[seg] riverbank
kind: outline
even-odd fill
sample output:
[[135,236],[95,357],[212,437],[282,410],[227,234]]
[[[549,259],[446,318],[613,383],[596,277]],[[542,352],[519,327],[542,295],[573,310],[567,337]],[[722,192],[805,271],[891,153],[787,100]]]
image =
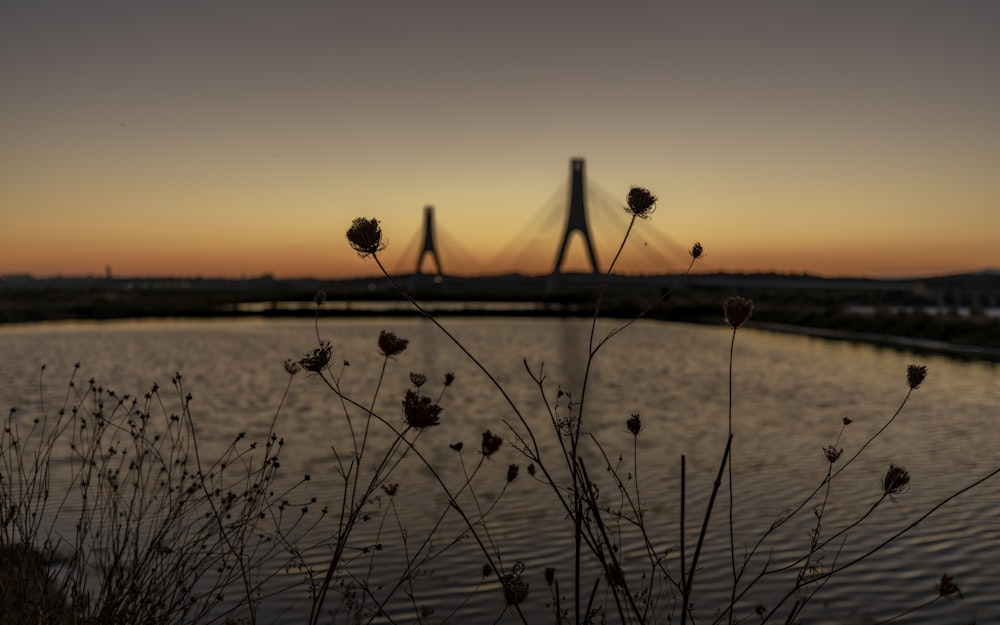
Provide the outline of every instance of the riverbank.
[[964,359],[1000,362],[1000,348],[980,345],[969,345],[936,340],[911,338],[911,337],[827,328],[811,327],[777,323],[758,322],[751,327],[775,332],[800,334],[820,338],[855,342],[886,346],[923,353],[938,353]]
[[[901,282],[764,275],[700,275],[645,277],[612,276],[602,299],[601,316],[629,319],[642,312],[647,318],[715,325],[722,324],[721,301],[736,293],[756,301],[751,325],[763,329],[954,355],[958,357],[1000,361],[1000,316],[978,302],[989,301],[997,275]],[[192,280],[32,279],[0,279],[0,323],[141,318],[310,317],[316,314],[316,292],[327,293],[320,313],[328,317],[401,316],[418,314],[387,282],[372,279],[343,281],[253,279],[249,280]],[[400,281],[437,316],[590,317],[603,280],[586,274],[551,277],[445,278],[442,282],[429,276],[403,277]]]

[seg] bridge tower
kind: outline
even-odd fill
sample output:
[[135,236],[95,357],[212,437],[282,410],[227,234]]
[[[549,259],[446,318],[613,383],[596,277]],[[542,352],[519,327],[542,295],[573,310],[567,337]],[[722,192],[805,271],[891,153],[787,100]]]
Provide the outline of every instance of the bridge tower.
[[553,270],[553,274],[560,273],[570,236],[575,230],[582,234],[589,258],[592,273],[598,273],[598,265],[594,248],[588,227],[584,191],[584,159],[575,158],[570,161],[571,180],[569,198],[569,212],[565,230]]
[[421,266],[426,255],[430,254],[433,262],[437,270],[437,275],[442,275],[443,273],[438,253],[435,246],[434,229],[434,210],[433,206],[426,206],[424,209],[424,227],[423,246],[418,256],[415,273],[420,276],[421,272]]

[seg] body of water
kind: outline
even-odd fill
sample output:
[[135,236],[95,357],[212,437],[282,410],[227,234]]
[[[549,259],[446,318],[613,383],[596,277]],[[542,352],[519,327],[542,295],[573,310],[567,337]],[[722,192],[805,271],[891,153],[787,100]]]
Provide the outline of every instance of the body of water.
[[[386,608],[373,622],[514,623],[495,576],[483,576],[484,548],[505,572],[517,568],[530,591],[521,606],[530,623],[553,623],[553,598],[544,569],[554,568],[562,607],[572,609],[573,528],[550,485],[527,472],[529,462],[515,447],[533,432],[546,467],[558,481],[567,475],[553,423],[576,418],[582,400],[583,452],[625,580],[651,605],[652,623],[677,619],[677,593],[662,572],[679,579],[681,542],[689,565],[726,442],[730,401],[730,329],[659,322],[636,322],[598,351],[584,389],[590,321],[581,319],[448,318],[445,324],[505,388],[521,417],[480,370],[430,322],[416,318],[319,320],[318,334],[333,345],[332,366],[342,393],[403,428],[401,402],[415,372],[428,377],[420,393],[437,399],[446,372],[456,376],[440,400],[440,423],[414,438],[421,457],[409,452],[388,479],[399,487],[392,499],[379,489],[351,543],[350,570]],[[822,515],[821,539],[834,538],[813,557],[818,570],[830,570],[877,551],[818,585],[801,623],[875,623],[933,598],[942,574],[951,575],[964,594],[898,620],[907,623],[1000,623],[1000,479],[992,480],[947,503],[896,541],[879,545],[957,491],[999,466],[1000,370],[997,365],[741,328],[735,344],[732,378],[732,490],[725,475],[693,583],[696,623],[715,622],[715,606],[730,600],[733,577],[729,518],[740,580],[736,616],[745,623],[760,622],[756,612],[782,606],[770,622],[783,622],[798,593],[784,600],[801,568],[823,497],[814,498],[788,523],[767,531],[821,483],[828,469],[824,446],[843,447],[842,464],[890,419],[907,395],[907,365],[926,364],[929,375],[893,422],[832,484]],[[309,590],[300,571],[322,572],[332,553],[319,537],[335,532],[343,485],[335,457],[350,458],[352,429],[358,438],[365,413],[343,402],[312,372],[297,373],[282,403],[289,377],[282,364],[317,346],[317,330],[311,319],[60,323],[0,326],[0,400],[25,421],[61,403],[75,363],[81,363],[77,384],[92,377],[106,388],[141,396],[155,383],[165,389],[176,372],[182,373],[203,456],[220,452],[239,431],[261,438],[277,413],[276,430],[284,441],[280,478],[290,485],[307,473],[311,479],[296,491],[331,509],[304,542],[300,566],[281,570],[268,587],[284,589],[262,600],[261,622],[301,623],[309,612]],[[908,469],[910,490],[886,499],[855,526],[882,494],[880,482],[891,463]],[[384,424],[372,423],[361,471],[370,473],[395,436]],[[387,361],[384,380],[375,394],[383,362],[376,343],[382,329],[410,340],[408,350]],[[618,622],[602,572],[585,556],[584,590],[601,580],[595,603],[609,606],[608,622]],[[454,512],[428,464],[454,493],[474,526],[478,542]],[[350,622],[343,592],[334,590],[326,602],[338,622]],[[483,460],[479,444],[486,429],[505,439],[499,451]],[[648,544],[631,521],[629,501],[640,503]],[[684,541],[680,525],[682,455],[686,464]],[[644,428],[635,438],[625,426],[630,415],[639,414]],[[416,575],[398,585],[406,559],[415,560]],[[355,607],[361,606],[357,585],[344,577]],[[600,321],[598,340],[616,327],[616,321]],[[506,483],[510,464],[520,467],[516,480]],[[461,486],[481,462],[470,490]],[[615,487],[615,474],[623,481],[627,498]],[[545,380],[536,385],[525,366]],[[663,566],[650,565],[649,549]]]

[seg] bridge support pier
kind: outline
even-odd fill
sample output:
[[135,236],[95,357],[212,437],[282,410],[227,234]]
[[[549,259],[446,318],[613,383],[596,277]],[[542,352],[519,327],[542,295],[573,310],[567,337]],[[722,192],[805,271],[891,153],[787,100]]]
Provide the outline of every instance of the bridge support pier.
[[584,159],[575,158],[570,161],[571,181],[569,199],[569,212],[565,230],[552,273],[557,274],[561,272],[562,267],[571,234],[579,231],[583,236],[590,263],[592,273],[599,273],[597,260],[589,230],[587,221],[584,191]]
[[443,275],[442,268],[438,253],[435,246],[434,229],[434,210],[433,206],[426,206],[424,210],[424,228],[423,245],[421,251],[418,256],[415,273],[418,275],[422,274],[421,267],[425,257],[429,254],[437,270],[437,275]]

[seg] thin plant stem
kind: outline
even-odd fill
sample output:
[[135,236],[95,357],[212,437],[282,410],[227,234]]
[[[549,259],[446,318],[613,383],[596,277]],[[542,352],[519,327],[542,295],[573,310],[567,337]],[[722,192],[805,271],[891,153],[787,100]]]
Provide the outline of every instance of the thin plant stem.
[[[396,438],[401,444],[406,446],[408,451],[414,454],[424,466],[428,468],[430,476],[435,480],[447,498],[449,504],[459,515],[495,573],[499,582],[503,584],[502,571],[496,565],[492,556],[475,527],[475,523],[471,520],[458,502],[457,497],[447,485],[434,466],[412,441],[405,438],[400,430],[377,412],[373,412],[372,417],[381,422]],[[321,376],[320,378],[327,386],[331,390],[349,404],[364,409],[360,404],[343,394],[332,382]],[[310,625],[315,625],[318,621],[321,606],[317,604],[313,607]],[[514,604],[514,610],[523,624],[527,625],[526,619],[519,605]],[[333,574],[328,570],[327,579],[321,588],[325,591]]]
[[944,596],[939,594],[931,599],[919,605],[913,607],[891,617],[874,623],[874,625],[883,625],[892,622],[926,608],[939,601]]
[[730,443],[728,467],[728,482],[729,504],[728,516],[731,562],[733,581],[731,589],[730,603],[728,609],[731,618],[735,603],[736,587],[738,579],[735,550],[734,523],[735,494],[733,486],[733,464],[731,443],[733,438],[733,376],[734,352],[737,328],[733,327],[729,350],[728,375],[728,435]]
[[[642,613],[634,601],[633,594],[629,592],[627,583],[624,579],[624,574],[621,569],[620,563],[615,554],[612,542],[607,534],[605,525],[601,517],[600,509],[597,504],[596,497],[582,458],[578,460],[586,489],[585,493],[590,510],[599,531],[603,544],[607,545],[609,562],[604,562],[603,551],[599,551],[598,556],[606,568],[609,563],[620,575],[623,581],[622,592],[626,597],[634,614],[641,620]],[[613,588],[612,591],[617,599],[617,593]],[[624,621],[624,613],[622,616]]]
[[745,558],[739,575],[741,579],[747,565],[770,535],[796,515],[830,482],[837,478],[844,470],[858,458],[863,450],[876,438],[883,433],[898,416],[906,405],[912,393],[912,388],[906,394],[892,415],[883,426],[864,443],[860,449],[828,477],[823,480],[790,511],[774,522],[758,539]]
[[[1000,466],[985,475],[949,495],[930,508],[926,512],[904,527],[864,553],[842,565],[833,567],[830,570],[810,578],[809,582],[813,582],[830,577],[869,558],[912,530],[948,503],[985,482],[1000,474]],[[768,621],[775,613],[779,607],[799,589],[800,585],[796,584],[771,610],[761,621],[762,624]]]
[[577,407],[577,419],[575,427],[570,431],[570,470],[572,485],[572,492],[575,493],[573,514],[574,522],[574,593],[576,604],[577,624],[580,625],[581,577],[582,517],[583,509],[579,494],[582,487],[576,464],[578,456],[579,438],[582,428],[584,406],[590,373],[595,354],[594,341],[596,326],[605,293],[614,267],[622,252],[636,219],[634,214],[631,219],[617,251],[604,276],[602,286],[598,292],[591,324],[588,346],[588,355],[582,380],[580,398]]
[[[359,469],[367,444],[372,418],[371,416],[374,410],[378,395],[385,376],[388,360],[388,356],[384,356],[373,394],[366,413],[365,424],[359,449],[355,444],[357,449],[355,459]],[[351,496],[352,501],[356,501],[356,497],[361,471],[357,469],[354,473]]]
[[697,570],[697,563],[701,552],[717,494],[721,486],[723,473],[727,465],[732,438],[730,434],[727,442],[716,480],[715,480],[700,532],[698,541],[692,559],[687,579],[684,583],[682,590],[683,601],[681,623],[685,625],[687,620],[691,594],[693,590],[694,575]]
[[[686,512],[686,457],[682,453],[681,457],[680,478],[680,505],[679,528],[680,570],[680,578],[683,585],[682,593],[687,592],[683,589],[687,587],[685,546],[686,544],[685,528]],[[688,595],[685,595],[685,604],[682,608],[686,614],[687,609],[686,600]]]
[[[674,293],[677,288],[673,286],[661,293],[661,295],[651,302],[640,312],[620,326],[611,330],[593,349],[594,355],[609,341],[615,336],[623,331],[638,321],[646,317],[650,312]],[[681,275],[685,276],[689,275],[697,259],[692,257],[687,268]]]
[[393,286],[421,315],[432,323],[480,369],[502,396],[526,429],[532,441],[532,448],[537,455],[539,448],[532,432],[520,409],[506,390],[478,358],[477,358],[445,327],[431,314],[418,303],[395,279],[385,268],[377,253],[372,253],[372,257],[383,274]]
[[[230,534],[225,530],[223,516],[216,507],[212,495],[205,482],[201,461],[201,456],[198,450],[197,437],[194,423],[189,410],[189,404],[185,401],[182,415],[191,435],[195,461],[201,479],[199,480],[206,495],[206,499],[211,506],[213,519],[217,522],[220,536],[224,541],[228,550],[235,555],[239,566],[248,608],[250,612],[251,623],[257,623],[256,603],[252,600],[252,590],[249,573],[241,553],[231,541]],[[183,392],[179,375],[174,383],[178,393],[183,397]],[[280,402],[284,402],[291,384],[290,379]],[[272,427],[277,417],[277,412],[272,420]],[[267,439],[270,443],[270,431]]]

